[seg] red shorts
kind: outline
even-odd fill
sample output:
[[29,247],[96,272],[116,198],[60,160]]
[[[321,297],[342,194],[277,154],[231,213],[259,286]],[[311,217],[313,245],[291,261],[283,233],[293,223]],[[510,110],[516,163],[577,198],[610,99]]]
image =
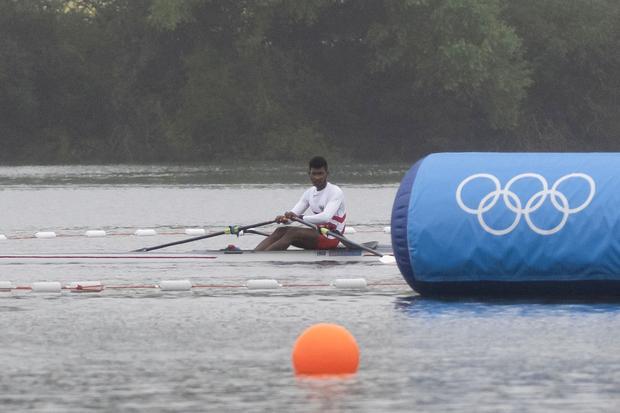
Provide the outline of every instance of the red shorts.
[[319,235],[317,242],[316,249],[321,250],[333,249],[338,247],[340,241],[336,238],[331,239],[323,235]]

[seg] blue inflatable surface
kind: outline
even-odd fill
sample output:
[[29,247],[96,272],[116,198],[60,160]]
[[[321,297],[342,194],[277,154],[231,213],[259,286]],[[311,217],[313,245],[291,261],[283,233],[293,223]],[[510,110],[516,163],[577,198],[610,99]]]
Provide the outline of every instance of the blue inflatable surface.
[[395,200],[392,213],[392,242],[399,269],[413,289],[425,295],[620,295],[620,153],[442,153],[431,155],[417,162],[403,179]]

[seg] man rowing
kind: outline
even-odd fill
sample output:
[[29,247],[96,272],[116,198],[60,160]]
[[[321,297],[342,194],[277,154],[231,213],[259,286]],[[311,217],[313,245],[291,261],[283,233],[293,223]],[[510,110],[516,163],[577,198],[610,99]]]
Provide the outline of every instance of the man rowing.
[[[346,216],[346,212],[343,192],[339,187],[328,182],[328,167],[327,162],[322,156],[315,156],[309,162],[309,175],[313,186],[305,191],[295,206],[289,211],[275,218],[276,222],[286,224],[293,218],[299,218],[320,228],[326,228],[341,235],[344,231]],[[305,249],[332,249],[338,246],[339,240],[309,228],[291,227],[279,227],[258,245],[254,250],[263,251],[285,250],[291,245]],[[311,214],[303,215],[309,209]]]

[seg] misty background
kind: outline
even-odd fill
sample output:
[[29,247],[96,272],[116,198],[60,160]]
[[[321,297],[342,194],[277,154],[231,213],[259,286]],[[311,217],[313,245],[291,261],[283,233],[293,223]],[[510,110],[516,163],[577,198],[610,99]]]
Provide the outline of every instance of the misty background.
[[330,159],[376,161],[411,161],[435,151],[620,151],[620,2],[613,0],[199,0],[0,0],[0,162],[4,164],[37,163],[143,163],[248,160],[299,160],[321,152]]

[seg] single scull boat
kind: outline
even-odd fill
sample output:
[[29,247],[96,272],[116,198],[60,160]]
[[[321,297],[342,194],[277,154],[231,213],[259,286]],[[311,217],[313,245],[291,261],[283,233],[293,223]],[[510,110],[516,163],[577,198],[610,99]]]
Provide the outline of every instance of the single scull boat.
[[[284,251],[225,250],[209,250],[185,252],[133,252],[111,253],[56,253],[34,254],[6,254],[0,255],[0,264],[69,264],[102,263],[149,262],[198,262],[202,261],[235,262],[313,263],[376,262],[378,257],[362,249],[352,248],[337,248],[330,250],[311,250],[291,249]],[[386,255],[392,254],[391,245],[378,245],[374,242],[362,244],[368,246]]]

